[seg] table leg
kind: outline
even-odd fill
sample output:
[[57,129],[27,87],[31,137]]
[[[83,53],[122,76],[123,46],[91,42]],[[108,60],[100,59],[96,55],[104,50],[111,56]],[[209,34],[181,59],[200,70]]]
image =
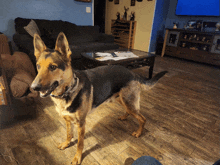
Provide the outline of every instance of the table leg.
[[153,74],[153,66],[150,66],[149,71],[149,79],[151,79]]
[[152,61],[150,65],[149,72],[149,79],[151,79],[152,78],[154,65],[155,57],[152,59]]

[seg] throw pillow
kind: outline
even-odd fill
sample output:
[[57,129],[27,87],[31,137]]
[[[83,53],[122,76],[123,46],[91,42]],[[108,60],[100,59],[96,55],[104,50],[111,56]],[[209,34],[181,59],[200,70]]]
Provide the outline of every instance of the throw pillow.
[[34,91],[30,88],[31,84],[34,79],[36,75],[34,67],[32,63],[27,54],[26,54],[22,52],[14,52],[14,54],[13,55],[5,54],[1,54],[2,62],[3,62],[3,66],[6,72],[6,76],[10,83],[10,87],[12,95],[16,98],[20,98],[21,97],[29,90],[32,92],[28,93],[27,97],[36,97],[38,96],[38,92]]
[[40,31],[37,25],[34,20],[31,20],[29,24],[23,28],[33,37],[34,37],[35,32],[36,33],[40,36],[41,36]]

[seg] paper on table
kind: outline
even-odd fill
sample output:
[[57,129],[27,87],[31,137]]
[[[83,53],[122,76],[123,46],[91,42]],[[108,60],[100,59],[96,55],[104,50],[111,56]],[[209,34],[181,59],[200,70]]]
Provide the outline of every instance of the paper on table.
[[139,57],[133,53],[129,51],[123,51],[121,52],[113,52],[119,57],[126,57],[130,58]]
[[96,52],[96,55],[102,57],[112,57],[112,54],[110,53]]
[[130,57],[114,57],[113,60],[118,61],[116,60],[128,59]]
[[113,57],[97,57],[96,60],[101,61],[113,60]]
[[96,60],[101,61],[114,60],[115,61],[124,59],[128,59],[130,57],[99,57],[97,58],[96,59]]
[[114,56],[110,53],[97,52],[96,55],[99,56],[95,59],[99,61],[100,61],[115,60],[113,61],[121,60],[125,59],[139,57],[133,53],[129,51],[124,51],[122,52],[114,52],[115,56]]

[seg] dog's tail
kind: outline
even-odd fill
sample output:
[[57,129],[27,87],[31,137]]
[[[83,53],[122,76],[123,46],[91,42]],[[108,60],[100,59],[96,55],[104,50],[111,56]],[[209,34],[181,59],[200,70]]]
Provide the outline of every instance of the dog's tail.
[[152,88],[153,86],[154,88],[154,86],[158,81],[161,77],[162,77],[167,73],[169,72],[167,71],[162,71],[164,72],[157,73],[152,79],[148,80],[145,79],[142,85],[142,86],[144,90],[148,90]]

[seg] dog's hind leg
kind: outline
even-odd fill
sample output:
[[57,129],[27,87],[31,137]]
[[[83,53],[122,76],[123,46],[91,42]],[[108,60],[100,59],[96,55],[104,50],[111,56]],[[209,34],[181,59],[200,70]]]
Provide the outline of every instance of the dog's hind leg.
[[[117,118],[120,120],[126,120],[129,115],[130,114],[126,111],[127,112],[123,115]],[[122,105],[124,105],[122,99],[120,95],[120,94],[119,92],[119,97],[118,102]]]
[[63,116],[64,120],[65,118],[67,133],[67,138],[65,142],[61,143],[58,147],[58,149],[61,149],[62,150],[66,148],[70,145],[71,140],[73,137],[73,130],[71,120],[72,119],[68,116]]
[[120,120],[126,120],[129,115],[129,113],[127,111],[125,114],[117,118]]
[[122,104],[126,109],[126,114],[118,118],[123,120],[127,118],[128,115],[131,115],[138,120],[139,124],[139,126],[138,130],[132,133],[132,136],[139,137],[141,134],[143,130],[144,126],[146,122],[146,118],[139,112],[140,110],[140,103],[139,105],[140,99],[140,90],[137,85],[138,84],[132,83],[133,84],[121,90],[120,95],[120,100]]

